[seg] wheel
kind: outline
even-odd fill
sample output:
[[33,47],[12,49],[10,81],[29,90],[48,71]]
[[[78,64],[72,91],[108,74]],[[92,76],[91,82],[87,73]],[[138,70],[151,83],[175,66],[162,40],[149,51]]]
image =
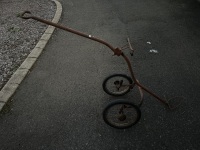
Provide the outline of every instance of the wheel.
[[122,129],[128,128],[134,125],[140,120],[141,116],[141,112],[138,106],[134,105],[132,102],[121,100],[117,100],[119,101],[115,101],[107,105],[103,111],[103,118],[105,122],[106,123],[111,126],[115,128]]
[[103,85],[103,90],[108,94],[114,96],[120,96],[124,95],[130,91],[130,86],[133,82],[131,78],[123,74],[116,74],[112,75],[106,78],[103,82],[102,87]]

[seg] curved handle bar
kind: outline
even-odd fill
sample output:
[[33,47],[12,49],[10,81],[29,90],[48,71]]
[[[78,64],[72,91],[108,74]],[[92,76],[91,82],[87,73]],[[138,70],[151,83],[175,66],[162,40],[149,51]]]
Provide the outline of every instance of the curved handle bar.
[[109,48],[115,53],[113,54],[118,56],[122,55],[122,52],[120,48],[115,48],[110,44],[105,41],[98,38],[94,37],[90,35],[88,35],[79,31],[75,30],[71,28],[66,27],[62,25],[57,24],[53,22],[45,20],[41,18],[34,16],[25,16],[25,14],[31,14],[31,12],[30,11],[26,11],[22,13],[21,18],[26,19],[30,19],[30,18],[46,24],[56,27],[61,29],[78,35],[89,39],[100,43],[103,44]]
[[31,12],[29,11],[25,11],[19,16],[24,19],[29,19],[33,17],[31,16],[26,16],[24,15],[31,14]]

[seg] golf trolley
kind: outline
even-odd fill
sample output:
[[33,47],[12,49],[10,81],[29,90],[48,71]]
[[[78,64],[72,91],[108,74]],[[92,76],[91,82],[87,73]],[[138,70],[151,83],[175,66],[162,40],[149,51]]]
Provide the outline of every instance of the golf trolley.
[[103,118],[106,123],[111,126],[120,129],[124,129],[130,127],[134,125],[140,120],[141,114],[140,108],[142,104],[144,99],[143,92],[144,91],[148,93],[167,106],[171,109],[172,109],[176,107],[179,105],[173,106],[170,102],[175,98],[173,98],[169,100],[165,100],[161,98],[152,92],[140,83],[136,78],[133,71],[132,66],[129,59],[128,58],[122,51],[122,49],[124,49],[128,47],[131,51],[131,55],[133,55],[134,50],[133,49],[130,42],[129,38],[127,38],[127,42],[128,44],[124,47],[119,48],[115,48],[110,44],[102,40],[91,35],[89,35],[61,25],[48,21],[32,15],[30,11],[26,11],[21,14],[21,18],[26,19],[32,19],[58,28],[86,38],[97,42],[102,44],[106,46],[112,51],[113,51],[115,56],[121,56],[125,61],[127,63],[130,74],[130,77],[126,75],[122,74],[115,74],[108,77],[103,81],[103,90],[108,94],[114,96],[121,96],[127,94],[132,88],[137,87],[139,91],[140,95],[140,102],[137,106],[132,102],[124,100],[117,100],[112,102],[105,107],[103,111]]

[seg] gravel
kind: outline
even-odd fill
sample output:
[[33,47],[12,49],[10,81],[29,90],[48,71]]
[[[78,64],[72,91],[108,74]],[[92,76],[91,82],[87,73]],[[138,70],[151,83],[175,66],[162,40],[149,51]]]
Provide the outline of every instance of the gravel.
[[56,9],[54,2],[47,0],[33,0],[35,1],[29,0],[0,0],[0,89],[2,88],[16,70],[26,58],[31,51],[37,43],[44,32],[48,26],[33,20],[24,20],[19,17],[19,14],[26,10],[30,11],[35,15],[43,18],[48,20],[52,20],[55,13]]

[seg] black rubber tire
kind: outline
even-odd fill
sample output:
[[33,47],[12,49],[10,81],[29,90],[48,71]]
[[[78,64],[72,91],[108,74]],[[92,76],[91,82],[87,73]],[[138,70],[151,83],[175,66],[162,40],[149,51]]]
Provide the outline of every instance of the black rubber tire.
[[[134,125],[140,120],[141,116],[141,112],[138,106],[137,106],[133,103],[128,101],[122,100],[119,100],[112,102],[105,107],[103,111],[103,119],[105,122],[107,124],[112,127],[119,129],[125,129],[130,127]],[[131,106],[134,110],[136,114],[137,115],[132,117],[135,117],[134,121],[131,123],[123,126],[118,125],[115,123],[110,122],[108,118],[107,119],[107,114],[109,110],[110,109],[114,106],[116,105],[120,105],[118,104],[127,105]]]
[[112,78],[117,77],[126,78],[124,79],[128,80],[129,84],[132,84],[133,82],[131,78],[126,75],[122,74],[114,74],[112,75],[107,77],[103,82],[102,87],[103,85],[103,90],[108,94],[114,96],[121,96],[126,94],[130,91],[130,87],[128,87],[128,89],[122,93],[114,93],[110,91],[107,87],[107,82]]

